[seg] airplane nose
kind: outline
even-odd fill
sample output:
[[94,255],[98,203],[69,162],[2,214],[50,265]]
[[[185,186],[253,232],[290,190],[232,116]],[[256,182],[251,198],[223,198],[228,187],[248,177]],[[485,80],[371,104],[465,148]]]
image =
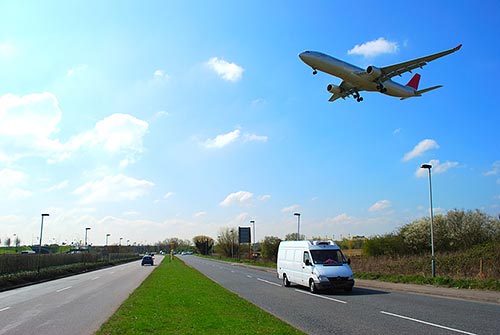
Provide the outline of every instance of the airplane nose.
[[306,62],[306,61],[309,57],[308,58],[309,54],[309,51],[305,51],[303,52],[298,55],[300,59],[304,62]]

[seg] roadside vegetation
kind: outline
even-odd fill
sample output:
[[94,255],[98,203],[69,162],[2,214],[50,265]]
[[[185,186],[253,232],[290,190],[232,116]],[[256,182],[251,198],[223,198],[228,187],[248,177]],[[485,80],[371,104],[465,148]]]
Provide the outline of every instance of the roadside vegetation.
[[[449,287],[485,289],[500,291],[500,220],[478,211],[452,210],[444,214],[434,216],[434,242],[436,254],[436,278],[431,277],[430,217],[425,217],[404,225],[394,232],[367,238],[362,236],[351,237],[336,241],[341,247],[345,255],[352,260],[351,266],[357,278],[373,279],[393,282],[436,285]],[[215,248],[217,258],[234,262],[244,262],[271,267],[275,267],[277,251],[281,238],[267,235],[259,245],[258,252],[260,256],[256,262],[246,259],[248,252],[243,249],[239,261],[238,257],[237,240],[233,239],[235,229],[227,228],[220,232]],[[296,234],[288,234],[284,240],[296,240]],[[311,239],[333,239],[333,237],[315,237]]]
[[96,335],[127,334],[272,334],[303,334],[303,333],[234,294],[226,290],[197,271],[187,266],[177,258],[172,261],[166,258],[131,295],[118,310],[101,328]]

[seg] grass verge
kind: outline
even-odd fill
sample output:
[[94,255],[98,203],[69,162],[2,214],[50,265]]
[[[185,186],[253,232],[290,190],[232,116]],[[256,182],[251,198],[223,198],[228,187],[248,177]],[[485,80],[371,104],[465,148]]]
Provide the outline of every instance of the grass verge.
[[480,289],[485,290],[500,291],[500,281],[495,279],[468,279],[466,278],[458,279],[443,277],[427,277],[420,275],[389,275],[385,274],[363,273],[355,272],[355,278],[377,280],[388,282],[411,284],[430,285],[454,288],[467,289]]
[[102,326],[96,335],[121,334],[230,334],[303,334],[303,333],[234,294],[207,278],[197,271],[187,266],[183,262],[176,258],[171,262],[166,258],[122,305],[114,315]]

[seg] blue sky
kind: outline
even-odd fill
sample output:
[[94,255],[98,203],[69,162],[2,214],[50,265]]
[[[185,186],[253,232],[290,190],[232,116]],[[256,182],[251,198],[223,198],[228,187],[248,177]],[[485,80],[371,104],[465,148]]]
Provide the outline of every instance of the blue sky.
[[[221,228],[245,226],[255,219],[257,241],[269,235],[282,237],[297,230],[295,212],[301,212],[301,232],[308,237],[384,234],[429,213],[428,179],[420,164],[433,163],[434,208],[438,214],[451,209],[479,209],[496,217],[500,211],[500,120],[498,102],[500,13],[499,2],[431,1],[391,4],[390,8],[375,2],[303,1],[54,1],[44,2],[4,1],[0,7],[0,240],[18,235],[24,245],[38,241],[41,212],[51,214],[44,222],[44,242],[73,242],[82,240],[88,226],[90,243],[103,244],[107,233],[111,234],[110,243],[117,243],[120,237],[133,243],[152,243],[170,237],[189,239],[201,233],[216,238]],[[445,86],[420,98],[403,100],[365,91],[362,104],[351,98],[329,103],[328,83],[340,84],[340,79],[321,73],[315,75],[297,56],[304,50],[321,51],[361,67],[390,65],[448,49],[463,43],[461,51],[433,62],[420,71],[420,87]],[[406,83],[412,76],[408,73],[395,81]]]

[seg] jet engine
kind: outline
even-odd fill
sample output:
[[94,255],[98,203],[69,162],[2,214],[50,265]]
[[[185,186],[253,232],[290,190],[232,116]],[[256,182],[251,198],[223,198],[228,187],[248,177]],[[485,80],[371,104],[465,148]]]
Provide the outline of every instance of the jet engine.
[[379,78],[382,74],[382,70],[374,66],[371,65],[367,67],[366,72],[369,76],[371,79],[375,79]]
[[327,90],[328,92],[333,94],[336,95],[340,94],[342,90],[341,89],[340,87],[332,84],[328,84],[327,86]]

